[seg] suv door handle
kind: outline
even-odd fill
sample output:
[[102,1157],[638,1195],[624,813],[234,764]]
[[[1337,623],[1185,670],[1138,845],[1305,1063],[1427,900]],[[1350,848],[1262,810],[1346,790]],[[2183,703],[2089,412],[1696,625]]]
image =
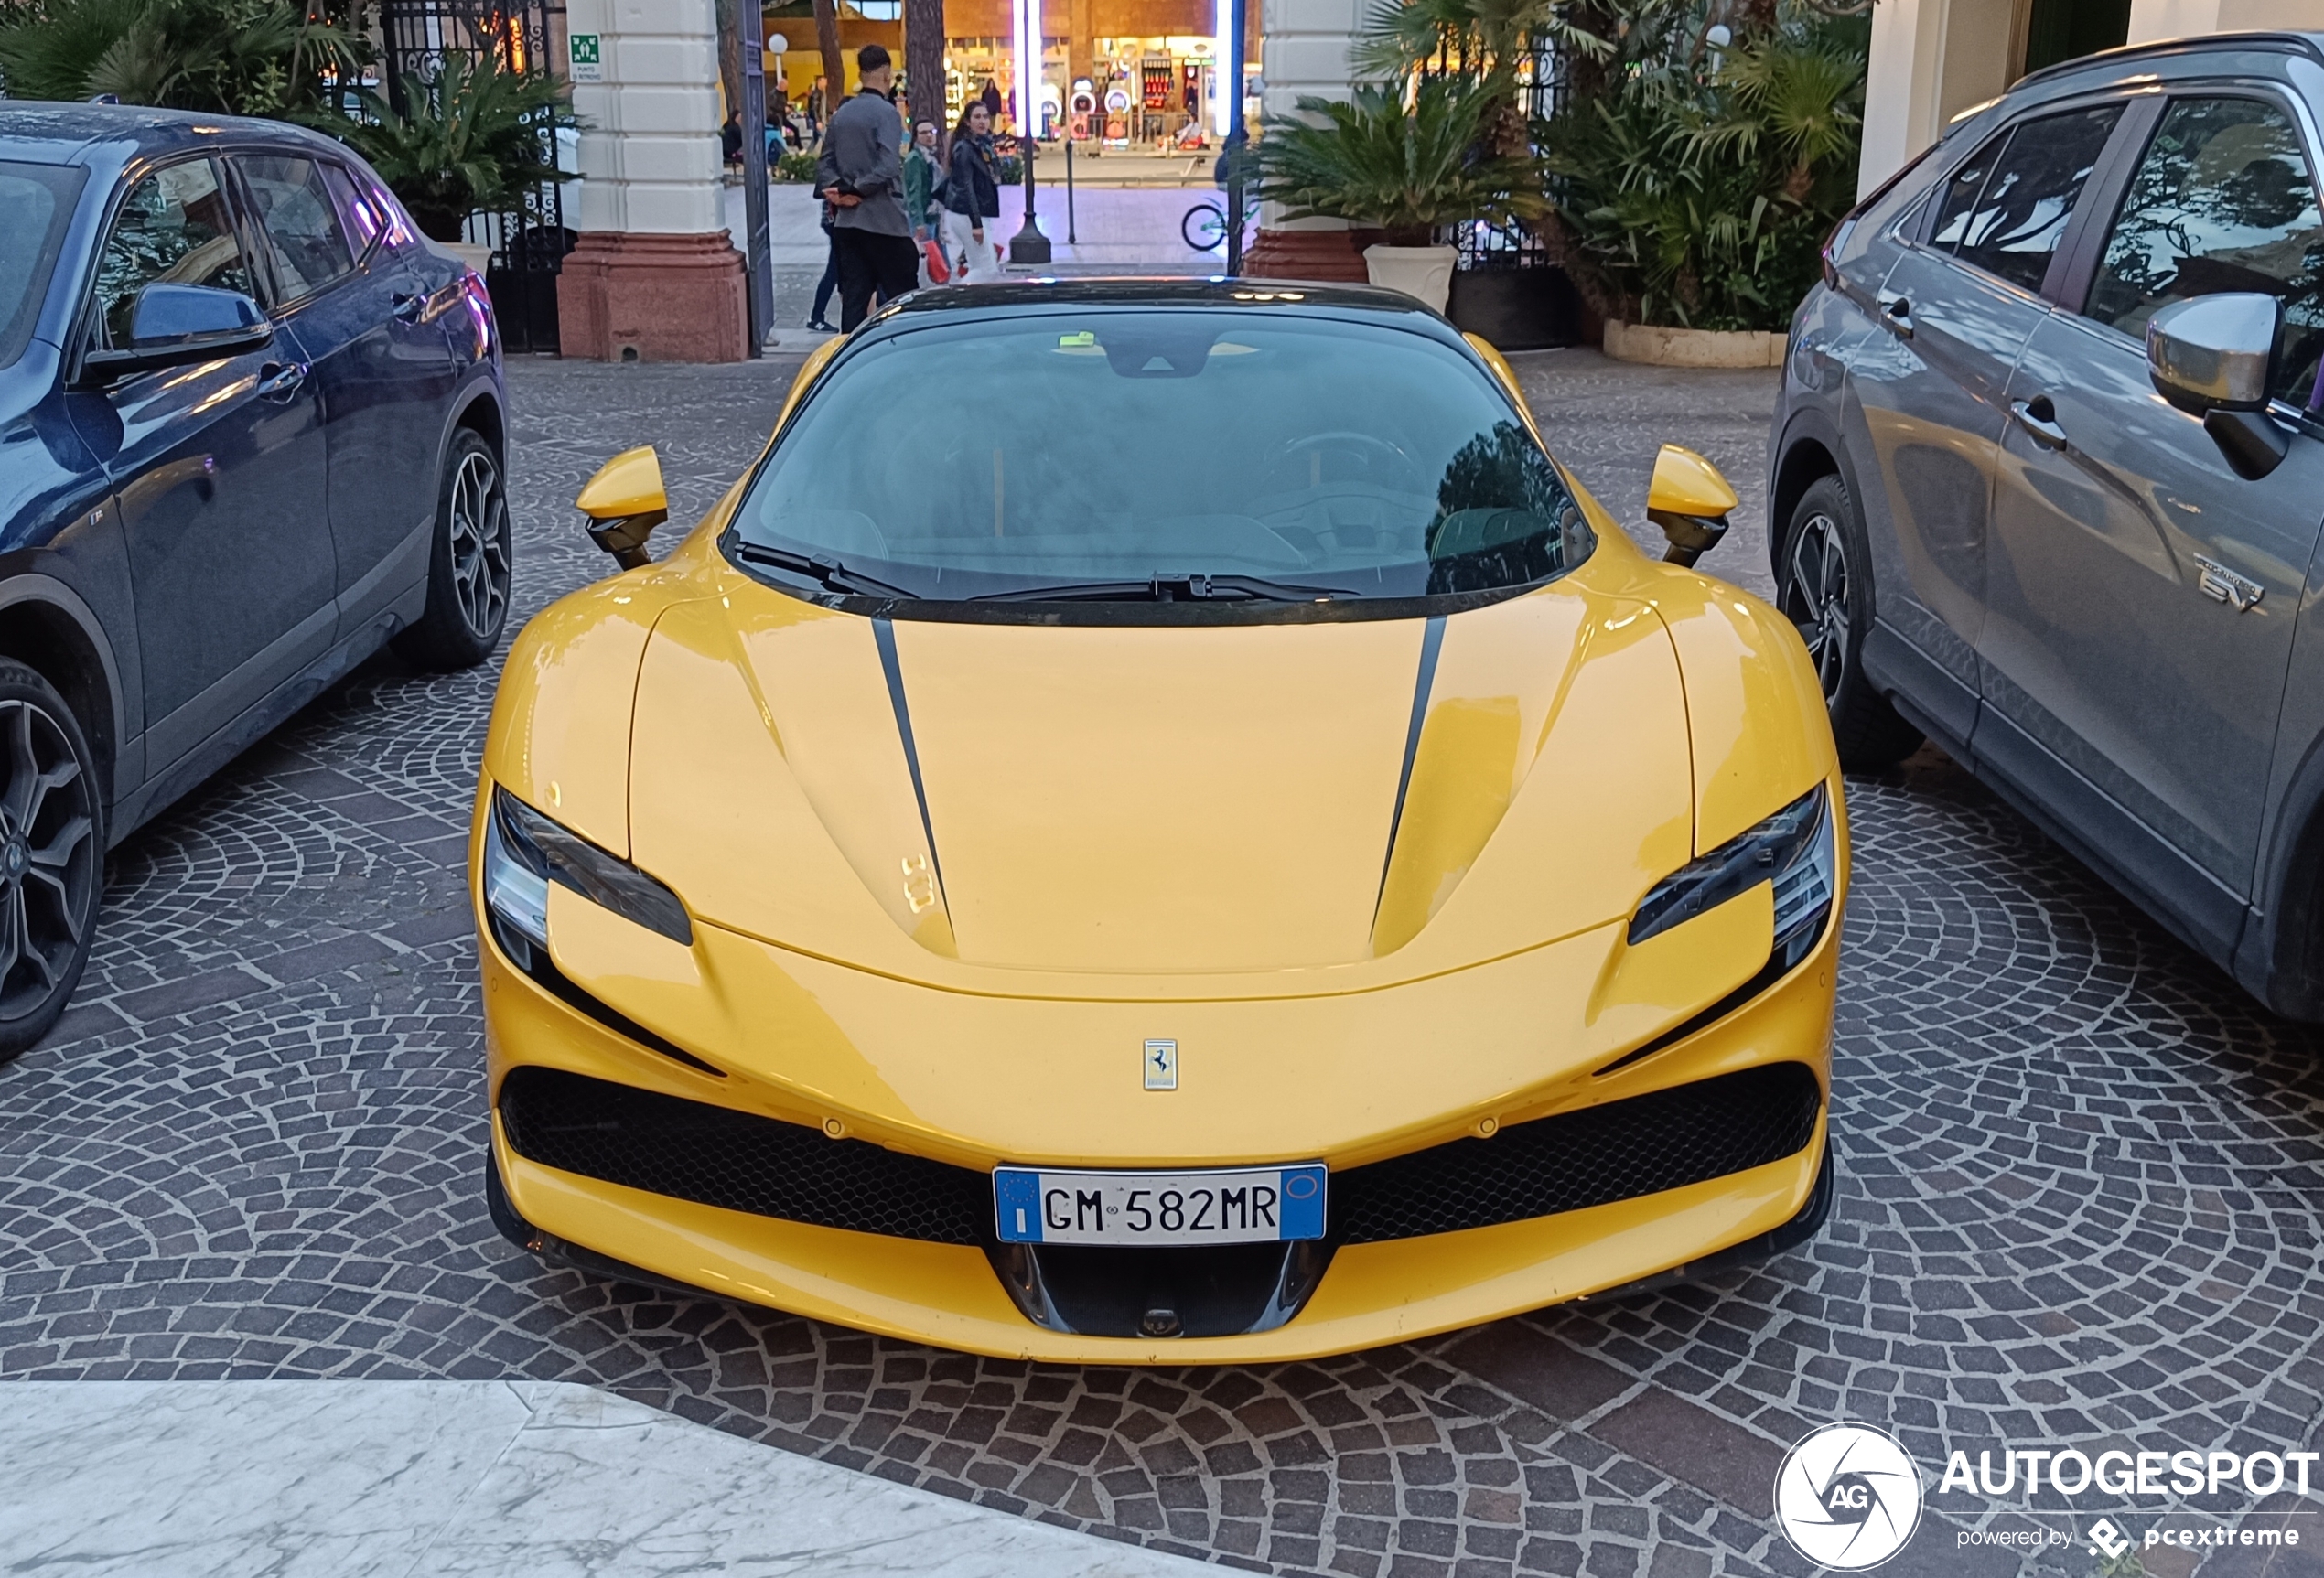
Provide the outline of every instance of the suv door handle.
[[2030,400],[2013,403],[2010,409],[2013,417],[2023,430],[2041,447],[2054,451],[2066,449],[2069,442],[2067,434],[2057,422],[2054,407],[2049,397],[2042,395]]
[[415,292],[396,292],[393,296],[393,316],[402,323],[412,324],[419,319],[425,306],[426,297],[425,293]]
[[1878,317],[1881,325],[1900,338],[1911,339],[1914,327],[1911,317],[1911,304],[1908,298],[1899,294],[1883,292],[1877,298],[1879,310]]
[[303,386],[309,370],[305,363],[280,364],[270,362],[262,366],[256,392],[260,397],[277,403],[285,403]]

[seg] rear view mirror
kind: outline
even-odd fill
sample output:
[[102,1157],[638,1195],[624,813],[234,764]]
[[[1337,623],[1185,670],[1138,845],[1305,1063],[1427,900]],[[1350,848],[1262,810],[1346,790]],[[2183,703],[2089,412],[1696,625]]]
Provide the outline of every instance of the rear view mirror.
[[622,569],[632,569],[651,563],[645,543],[653,529],[668,520],[667,498],[656,450],[649,445],[623,452],[606,462],[587,482],[576,499],[576,506],[589,520],[586,527],[593,542],[614,558]]
[[125,349],[92,350],[83,357],[83,368],[101,381],[157,369],[213,360],[264,347],[272,339],[272,327],[256,302],[238,291],[156,282],[140,291],[132,312],[131,344]]
[[1658,455],[1652,477],[1648,499],[1648,518],[1662,528],[1670,544],[1663,562],[1689,567],[1721,540],[1727,527],[1727,515],[1738,504],[1738,497],[1715,465],[1698,453],[1675,445],[1664,445]]
[[2157,310],[2147,322],[2146,342],[2150,379],[2157,391],[2175,407],[2200,417],[2229,465],[2239,476],[2254,480],[2270,473],[2288,451],[2288,436],[2265,414],[2281,318],[2281,303],[2276,296],[2259,293],[2222,293],[2171,304]]

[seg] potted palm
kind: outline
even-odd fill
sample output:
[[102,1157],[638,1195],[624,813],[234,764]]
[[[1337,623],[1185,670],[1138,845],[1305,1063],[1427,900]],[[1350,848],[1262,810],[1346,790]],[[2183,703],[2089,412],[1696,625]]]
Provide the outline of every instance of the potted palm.
[[1507,97],[1494,82],[1452,75],[1418,77],[1406,94],[1386,85],[1358,85],[1347,102],[1302,97],[1297,116],[1271,119],[1255,150],[1261,198],[1284,205],[1289,218],[1330,217],[1383,232],[1381,242],[1364,252],[1372,283],[1405,291],[1440,312],[1446,307],[1457,249],[1441,242],[1447,229],[1474,220],[1504,224],[1544,212],[1539,182],[1530,160],[1492,152],[1483,144],[1490,119]]
[[369,122],[323,123],[369,160],[427,237],[466,255],[489,251],[464,243],[466,221],[473,214],[511,205],[526,187],[572,177],[555,163],[554,128],[575,124],[563,82],[550,77],[522,75],[504,70],[494,59],[447,54],[432,81],[409,84],[401,111],[369,91],[362,97]]

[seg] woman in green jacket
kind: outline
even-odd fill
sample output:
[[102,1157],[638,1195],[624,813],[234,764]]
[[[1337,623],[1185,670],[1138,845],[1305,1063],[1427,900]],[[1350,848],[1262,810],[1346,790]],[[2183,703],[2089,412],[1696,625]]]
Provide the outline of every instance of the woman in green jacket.
[[922,120],[915,125],[913,141],[903,159],[904,208],[916,243],[924,243],[938,232],[937,202],[944,174],[937,157],[937,134],[934,123]]

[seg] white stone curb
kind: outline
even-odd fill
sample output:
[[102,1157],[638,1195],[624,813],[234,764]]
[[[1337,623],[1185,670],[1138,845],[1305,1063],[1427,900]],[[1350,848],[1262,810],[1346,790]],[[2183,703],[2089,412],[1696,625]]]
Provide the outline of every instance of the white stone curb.
[[623,1578],[686,1573],[848,1578],[904,1574],[954,1578],[1183,1578],[1215,1568],[968,1504],[765,1446],[577,1384],[515,1381],[252,1380],[242,1381],[0,1383],[0,1455],[8,1483],[0,1498],[0,1572],[69,1573],[78,1577],[267,1578]]

